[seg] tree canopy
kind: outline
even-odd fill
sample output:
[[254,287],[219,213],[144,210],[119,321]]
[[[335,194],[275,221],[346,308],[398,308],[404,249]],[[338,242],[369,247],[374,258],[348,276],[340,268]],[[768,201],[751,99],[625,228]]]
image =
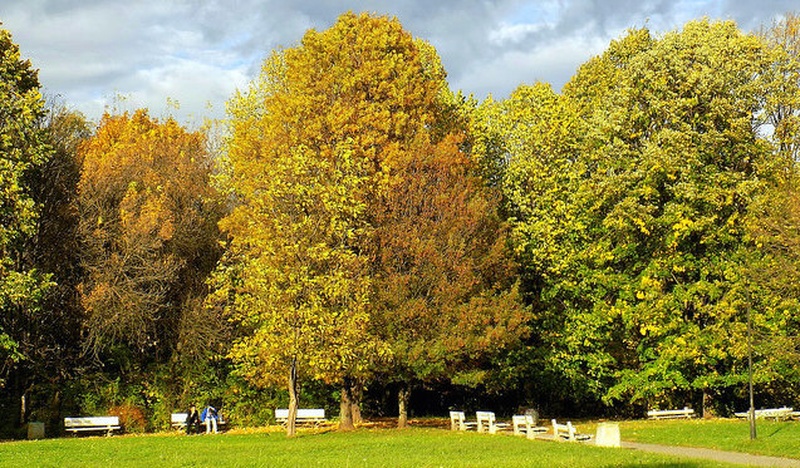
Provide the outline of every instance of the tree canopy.
[[44,102],[39,87],[38,74],[29,61],[22,59],[18,47],[7,30],[0,28],[0,388],[14,364],[27,357],[19,347],[20,334],[25,333],[25,326],[39,311],[39,304],[45,290],[50,284],[48,277],[39,273],[34,267],[32,255],[26,247],[36,233],[37,219],[39,208],[32,196],[29,178],[34,170],[48,160],[52,153],[40,124],[45,115]]

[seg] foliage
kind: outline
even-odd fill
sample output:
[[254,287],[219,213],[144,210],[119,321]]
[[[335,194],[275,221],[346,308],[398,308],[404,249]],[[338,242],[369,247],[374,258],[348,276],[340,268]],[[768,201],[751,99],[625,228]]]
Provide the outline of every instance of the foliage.
[[441,83],[428,77],[440,71],[423,63],[414,41],[395,20],[364,15],[344,14],[327,32],[308,31],[299,47],[276,53],[265,63],[261,75],[248,94],[237,97],[232,104],[232,138],[229,144],[230,174],[226,180],[241,204],[222,225],[232,238],[227,255],[227,268],[220,274],[222,298],[234,292],[236,299],[228,311],[246,330],[232,353],[249,379],[265,384],[283,380],[294,361],[302,375],[333,382],[363,375],[385,350],[370,336],[368,309],[372,284],[366,254],[372,233],[370,201],[383,195],[390,173],[384,162],[400,156],[432,119],[432,104]]
[[690,22],[681,30],[653,39],[646,30],[633,31],[582,67],[559,99],[538,99],[541,106],[551,108],[528,119],[550,130],[533,134],[519,162],[511,162],[506,190],[518,220],[514,230],[532,291],[543,312],[542,340],[552,349],[549,359],[573,384],[609,401],[624,398],[634,403],[655,403],[676,397],[681,404],[691,401],[692,390],[701,390],[707,396],[727,387],[742,385],[746,353],[744,276],[751,252],[744,221],[753,197],[763,190],[764,173],[758,172],[770,155],[753,124],[763,98],[763,82],[752,78],[765,75],[770,62],[759,39],[741,34],[733,23]]
[[51,153],[39,124],[44,116],[44,102],[40,93],[37,72],[28,61],[21,58],[19,49],[8,31],[0,28],[0,387],[5,385],[5,379],[19,361],[26,359],[27,349],[20,349],[20,336],[24,331],[17,326],[37,316],[41,299],[50,283],[47,277],[35,269],[29,256],[24,248],[28,240],[35,235],[38,208],[31,194],[28,178],[32,170],[47,161]]
[[217,258],[217,234],[215,224],[221,211],[208,182],[211,167],[202,133],[189,133],[171,119],[160,124],[141,109],[132,115],[104,116],[95,135],[81,147],[83,170],[79,186],[78,204],[80,212],[79,230],[85,279],[81,285],[81,302],[86,311],[87,345],[96,352],[108,349],[112,344],[126,343],[138,357],[160,352],[167,356],[179,349],[203,349],[214,339],[220,327],[212,315],[205,315],[203,323],[187,323],[182,312],[196,310],[196,299],[204,294],[204,279]]
[[146,425],[145,416],[142,410],[136,406],[132,405],[124,404],[123,405],[113,406],[107,411],[108,415],[119,417],[120,424],[126,433],[143,433]]
[[497,212],[499,198],[479,178],[468,154],[459,151],[457,135],[451,135],[436,143],[420,144],[412,151],[391,161],[392,173],[387,194],[376,210],[373,265],[375,281],[373,306],[376,331],[393,350],[391,367],[383,369],[395,380],[409,382],[448,379],[460,384],[475,385],[484,382],[491,356],[504,352],[527,331],[526,323],[528,318],[517,293],[514,266],[508,255],[504,227]]

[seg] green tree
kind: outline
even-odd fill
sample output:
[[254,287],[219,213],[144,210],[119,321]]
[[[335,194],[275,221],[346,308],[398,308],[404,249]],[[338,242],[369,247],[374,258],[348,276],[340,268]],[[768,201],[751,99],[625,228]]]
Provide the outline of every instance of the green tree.
[[[0,28],[0,387],[5,386],[7,377],[17,371],[20,362],[31,358],[20,344],[26,342],[26,335],[31,332],[25,324],[35,321],[40,311],[41,299],[50,283],[48,276],[35,269],[32,252],[27,249],[30,240],[36,235],[38,207],[33,197],[29,179],[34,171],[51,157],[51,151],[41,124],[45,116],[44,102],[40,93],[37,72],[28,61],[21,58],[19,49],[8,31]],[[21,395],[20,389],[15,389],[13,395]]]
[[24,249],[31,263],[40,271],[49,275],[54,283],[43,296],[38,313],[28,315],[24,321],[18,322],[26,333],[19,335],[19,350],[26,358],[18,367],[14,380],[16,387],[23,393],[14,397],[25,404],[22,413],[23,421],[29,418],[55,425],[59,423],[64,391],[82,371],[80,339],[82,312],[77,292],[77,285],[80,280],[77,233],[78,218],[75,203],[81,164],[77,154],[77,146],[91,135],[90,125],[83,115],[67,108],[62,102],[48,102],[46,117],[39,123],[53,151],[51,158],[31,171],[27,178],[31,195],[39,207],[35,235],[29,238]]
[[757,37],[742,34],[732,22],[697,21],[657,39],[644,30],[634,30],[582,67],[565,88],[564,97],[578,118],[566,142],[574,148],[565,161],[549,150],[565,171],[535,195],[515,202],[518,207],[539,206],[552,210],[537,219],[521,215],[515,230],[520,251],[525,253],[528,280],[549,324],[542,338],[553,350],[549,359],[577,389],[607,401],[625,399],[636,404],[688,403],[698,391],[709,411],[715,394],[742,384],[746,338],[741,282],[751,250],[744,219],[755,195],[764,189],[759,170],[770,154],[755,125],[764,97],[764,80],[770,60]]

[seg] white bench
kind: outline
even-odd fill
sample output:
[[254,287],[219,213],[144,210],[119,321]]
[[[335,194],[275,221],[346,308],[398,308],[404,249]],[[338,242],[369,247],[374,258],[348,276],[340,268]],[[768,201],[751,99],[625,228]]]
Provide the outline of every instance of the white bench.
[[689,418],[692,418],[694,415],[694,410],[690,408],[686,407],[684,409],[668,410],[651,410],[647,412],[648,418],[653,419]]
[[477,432],[481,432],[485,431],[491,434],[495,434],[499,431],[509,428],[509,423],[497,423],[494,412],[484,411],[476,411],[477,425]]
[[176,429],[182,429],[186,427],[186,420],[188,416],[188,413],[171,413],[171,426]]
[[[755,419],[765,419],[769,418],[777,420],[786,420],[792,418],[794,412],[792,407],[784,407],[782,408],[776,408],[755,410]],[[739,412],[733,414],[737,417],[749,419],[749,411],[745,412]]]
[[[298,409],[295,420],[295,424],[312,424],[317,425],[326,422],[325,414],[325,410],[321,408],[317,408],[313,409]],[[289,410],[285,408],[279,408],[275,410],[275,417],[277,422],[284,425],[288,422]]]
[[573,441],[583,441],[591,439],[591,435],[585,434],[579,434],[576,427],[572,425],[571,421],[569,421],[565,424],[559,424],[555,418],[550,422],[552,422],[554,440],[560,441],[564,440]]
[[451,430],[456,430],[465,431],[469,429],[477,426],[477,422],[467,422],[464,411],[450,411]]
[[[171,413],[171,427],[175,429],[185,429],[186,425],[186,420],[188,416],[188,413]],[[217,423],[219,427],[226,424],[226,423],[223,419],[221,414],[218,413],[218,419]],[[204,424],[203,421],[200,421],[200,425]]]
[[513,435],[525,435],[529,438],[533,438],[536,433],[547,433],[547,427],[536,426],[532,415],[515,415],[512,417]]
[[64,427],[66,432],[71,432],[74,436],[79,432],[92,432],[90,431],[105,432],[110,436],[114,430],[120,430],[119,416],[102,416],[98,417],[64,417]]

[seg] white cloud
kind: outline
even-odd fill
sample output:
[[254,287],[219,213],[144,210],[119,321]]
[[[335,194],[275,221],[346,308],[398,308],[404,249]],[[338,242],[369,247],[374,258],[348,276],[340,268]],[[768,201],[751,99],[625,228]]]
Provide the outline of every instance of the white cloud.
[[513,24],[501,23],[495,30],[491,31],[488,37],[490,43],[495,46],[500,47],[510,44],[516,44],[524,41],[527,37],[540,32],[547,28],[547,24]]
[[[307,28],[327,29],[343,11],[366,11],[398,17],[406,29],[432,43],[440,53],[452,86],[481,97],[489,93],[501,98],[520,84],[540,80],[550,82],[558,90],[574,73],[579,65],[601,51],[627,28],[646,25],[657,32],[679,27],[689,19],[704,16],[737,20],[745,30],[769,23],[776,16],[796,8],[796,0],[764,0],[758,3],[742,0],[487,0],[325,0],[0,0],[0,22],[11,31],[25,58],[31,58],[48,93],[59,95],[95,120],[118,93],[151,108],[153,116],[171,111],[184,120],[198,120],[198,116],[221,117],[225,102],[236,87],[242,87],[257,74],[261,61],[275,47],[296,45]],[[169,97],[182,103],[179,111],[171,110],[166,103]],[[213,112],[205,108],[208,101],[214,105]]]
[[490,60],[475,66],[471,72],[461,77],[452,84],[458,88],[472,90],[480,99],[491,93],[496,99],[503,99],[521,84],[530,84],[540,81],[550,83],[557,92],[570,78],[581,64],[589,58],[602,52],[608,44],[604,39],[588,36],[577,36],[570,38],[539,45],[526,50],[510,50],[498,55]]

